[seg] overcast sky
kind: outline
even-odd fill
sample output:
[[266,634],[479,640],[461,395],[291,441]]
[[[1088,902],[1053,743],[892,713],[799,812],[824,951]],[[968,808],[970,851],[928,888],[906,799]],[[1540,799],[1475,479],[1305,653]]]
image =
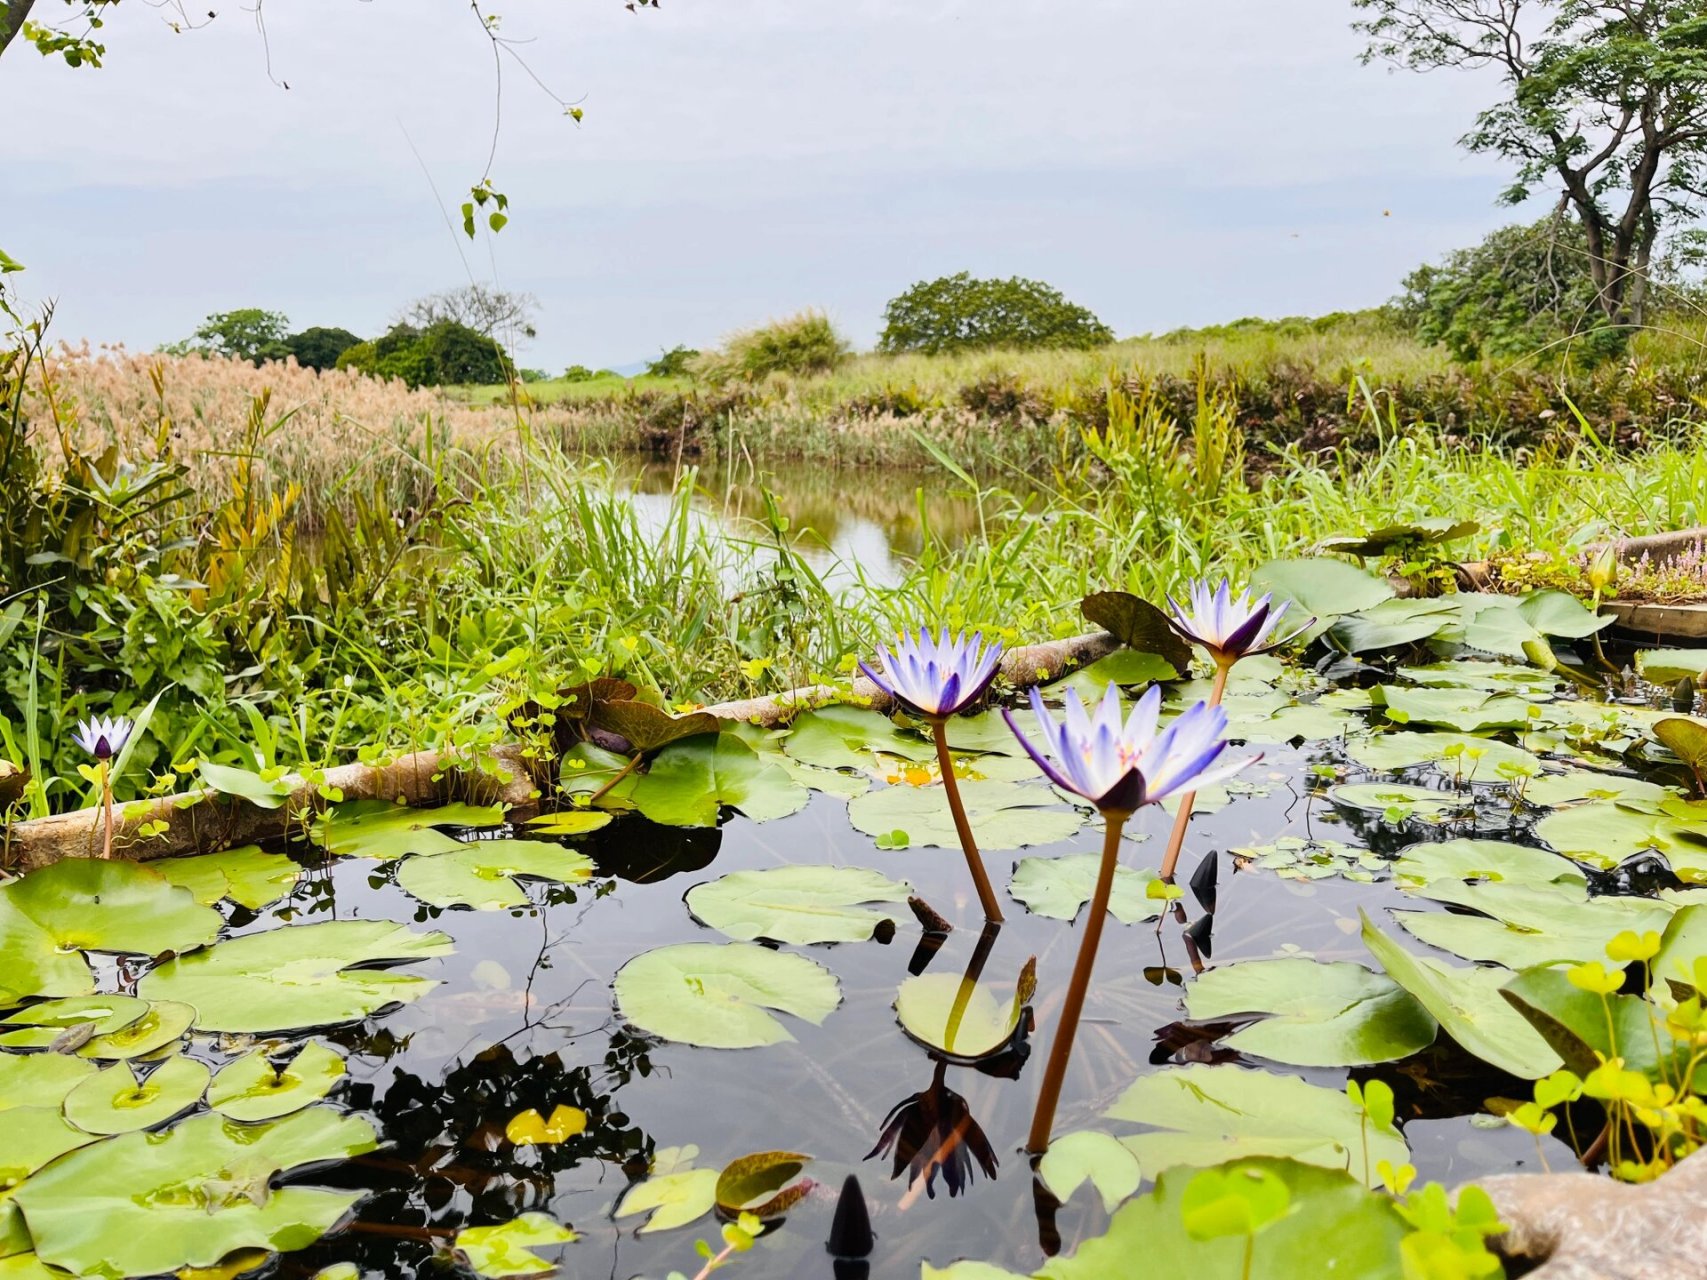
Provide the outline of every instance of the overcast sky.
[[206,313],[253,305],[370,335],[411,297],[475,278],[534,293],[542,302],[539,339],[521,353],[525,365],[623,364],[809,306],[825,309],[861,347],[874,342],[885,301],[915,280],[958,271],[1044,278],[1125,335],[1246,316],[1315,313],[1382,302],[1409,269],[1511,218],[1495,205],[1503,171],[1455,146],[1491,84],[1461,75],[1418,76],[1359,66],[1348,0],[665,0],[665,9],[629,14],[618,0],[499,0],[499,13],[534,74],[586,111],[576,126],[507,58],[495,183],[512,198],[512,225],[470,244],[445,221],[484,167],[493,125],[492,50],[462,0],[267,0],[265,42],[251,14],[217,0],[218,20],[190,34],[172,34],[156,4],[121,4],[107,23],[107,66],[73,71],[17,41],[0,65],[0,247],[27,264],[24,295],[58,300],[57,336],[149,347],[188,334]]

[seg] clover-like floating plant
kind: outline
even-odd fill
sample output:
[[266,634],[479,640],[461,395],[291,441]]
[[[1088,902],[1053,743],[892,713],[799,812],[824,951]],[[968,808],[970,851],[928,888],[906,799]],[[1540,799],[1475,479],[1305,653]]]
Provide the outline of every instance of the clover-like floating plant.
[[[1205,649],[1217,667],[1207,705],[1219,707],[1231,669],[1241,658],[1270,652],[1296,639],[1316,621],[1313,617],[1278,637],[1276,632],[1290,606],[1286,601],[1276,605],[1269,593],[1253,599],[1248,589],[1234,596],[1229,580],[1223,578],[1217,587],[1205,578],[1188,583],[1185,605],[1169,595],[1170,625],[1184,639]],[[1162,880],[1173,880],[1195,799],[1195,788],[1182,796],[1159,873]]]
[[985,646],[980,633],[951,635],[946,626],[935,639],[922,627],[916,637],[903,634],[894,648],[877,645],[877,656],[884,668],[881,674],[862,660],[859,665],[869,679],[911,713],[926,721],[931,727],[950,810],[986,920],[999,923],[1004,919],[995,892],[980,856],[960,795],[946,733],[947,720],[977,702],[985,694],[997,673],[1002,647],[998,641]]
[[111,760],[122,751],[133,729],[132,721],[124,717],[93,718],[79,723],[74,738],[78,745],[95,758],[97,778],[102,791],[103,823],[103,858],[110,858],[112,851],[113,808],[111,770]]
[[1027,1148],[1037,1154],[1047,1148],[1060,1092],[1109,905],[1123,825],[1140,808],[1228,777],[1252,760],[1223,761],[1227,716],[1220,707],[1199,701],[1165,728],[1158,728],[1162,697],[1161,687],[1153,684],[1123,721],[1120,695],[1112,684],[1092,717],[1072,690],[1066,691],[1063,723],[1054,721],[1036,688],[1031,691],[1031,704],[1049,752],[1045,754],[1029,741],[1009,710],[1002,713],[1025,749],[1052,782],[1089,800],[1104,817],[1105,842],[1085,930],[1050,1051]]

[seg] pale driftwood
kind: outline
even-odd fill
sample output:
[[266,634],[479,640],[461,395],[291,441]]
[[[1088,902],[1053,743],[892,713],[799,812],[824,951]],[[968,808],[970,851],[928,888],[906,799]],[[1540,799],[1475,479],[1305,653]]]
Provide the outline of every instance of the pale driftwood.
[[[114,854],[137,860],[222,848],[279,837],[301,826],[322,803],[321,788],[335,788],[346,799],[384,798],[418,805],[462,797],[525,807],[540,796],[519,744],[506,744],[483,753],[475,762],[454,753],[418,752],[380,767],[352,764],[328,770],[318,783],[293,775],[286,780],[292,788],[278,809],[267,809],[218,793],[193,792],[122,806],[115,822]],[[28,871],[64,858],[98,856],[102,845],[100,810],[86,809],[15,824],[4,836],[5,867]],[[849,699],[887,712],[893,700],[861,676],[846,690],[822,684],[767,697],[715,704],[706,710],[723,719],[776,728],[811,707]],[[1015,687],[1031,687],[1113,652],[1121,643],[1105,631],[1009,651],[1002,660],[1001,676]],[[144,825],[164,822],[165,830],[144,838]]]
[[1536,1280],[1681,1280],[1702,1275],[1707,1251],[1707,1215],[1700,1210],[1707,1193],[1707,1151],[1690,1156],[1652,1184],[1630,1185],[1585,1172],[1499,1175],[1477,1183],[1489,1194],[1510,1230],[1491,1242],[1508,1259],[1542,1263],[1524,1274]]

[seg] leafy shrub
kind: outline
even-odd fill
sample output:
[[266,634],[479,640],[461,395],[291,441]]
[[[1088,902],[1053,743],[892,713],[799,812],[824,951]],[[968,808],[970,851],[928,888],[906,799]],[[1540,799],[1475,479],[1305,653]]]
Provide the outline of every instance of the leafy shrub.
[[407,324],[397,324],[377,340],[357,344],[342,353],[335,364],[338,369],[354,369],[377,377],[401,379],[409,388],[460,384],[491,385],[507,381],[512,366],[497,342],[455,321],[441,320],[423,329]]
[[1026,348],[1090,349],[1113,342],[1113,332],[1087,309],[1068,301],[1059,291],[1042,282],[1015,277],[1006,280],[973,278],[969,273],[962,273],[916,284],[887,304],[879,349],[885,353],[914,352],[932,354],[993,347]]
[[687,377],[693,372],[694,364],[701,354],[699,350],[679,345],[661,353],[657,359],[647,363],[645,372],[652,377]]
[[794,316],[735,334],[726,340],[721,351],[701,361],[699,370],[713,381],[743,380],[756,382],[775,374],[808,375],[830,372],[848,358],[852,349],[824,313],[806,310]]
[[563,374],[561,380],[570,383],[577,383],[596,380],[601,374],[579,363],[568,367]]
[[336,368],[340,356],[347,350],[359,344],[361,340],[357,335],[343,328],[314,326],[289,336],[283,342],[284,349],[303,367],[323,371]]
[[988,374],[961,388],[958,398],[966,408],[979,416],[998,421],[1044,421],[1051,415],[1051,405],[1045,396],[1025,385],[1015,374],[997,372]]

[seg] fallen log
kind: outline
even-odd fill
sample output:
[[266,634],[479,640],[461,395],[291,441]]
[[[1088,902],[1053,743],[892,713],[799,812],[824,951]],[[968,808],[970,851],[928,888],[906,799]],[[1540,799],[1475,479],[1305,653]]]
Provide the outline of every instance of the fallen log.
[[[330,791],[347,799],[386,799],[425,806],[458,799],[528,808],[543,794],[521,744],[503,744],[472,757],[460,752],[419,751],[382,765],[351,764],[333,768],[314,780],[290,774],[283,781],[289,788],[275,809],[262,808],[244,800],[205,789],[122,805],[115,814],[114,855],[139,860],[220,849],[282,837],[305,827]],[[0,867],[27,871],[67,857],[97,857],[102,847],[101,810],[91,808],[13,824],[0,835]],[[836,702],[852,702],[888,713],[894,701],[863,676],[847,687],[816,685],[765,697],[714,704],[704,710],[722,719],[775,728],[806,710]],[[1017,689],[1046,682],[1113,652],[1121,643],[1106,631],[1010,650],[1001,661],[1001,678]]]

